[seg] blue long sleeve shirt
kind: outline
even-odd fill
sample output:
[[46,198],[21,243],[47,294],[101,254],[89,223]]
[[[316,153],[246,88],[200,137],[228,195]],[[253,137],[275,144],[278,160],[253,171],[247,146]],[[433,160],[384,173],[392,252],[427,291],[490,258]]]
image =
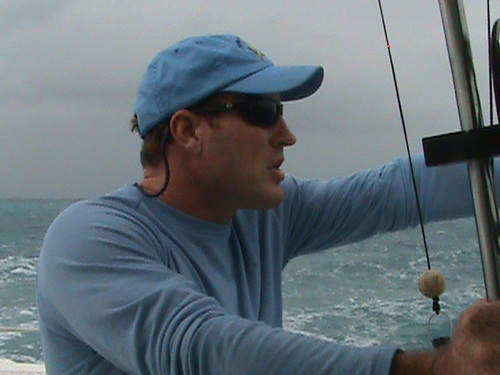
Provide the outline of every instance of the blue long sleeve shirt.
[[[286,177],[282,184],[286,197],[278,208],[266,211],[239,210],[228,225],[204,221],[188,215],[155,199],[145,197],[135,185],[128,185],[111,194],[72,205],[58,216],[47,232],[40,254],[37,279],[37,300],[45,363],[49,374],[106,374],[237,375],[242,374],[388,375],[395,349],[379,347],[361,348],[347,346],[289,332],[282,328],[282,271],[291,258],[363,239],[380,232],[400,229],[417,224],[418,217],[407,159],[399,159],[381,168],[323,182]],[[421,157],[414,161],[425,221],[455,218],[473,213],[470,192],[465,166],[426,168]]]

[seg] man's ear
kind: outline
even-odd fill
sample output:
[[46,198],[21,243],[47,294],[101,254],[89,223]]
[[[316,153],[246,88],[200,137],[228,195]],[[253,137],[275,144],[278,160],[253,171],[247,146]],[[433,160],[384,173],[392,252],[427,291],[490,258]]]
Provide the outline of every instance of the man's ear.
[[192,112],[183,109],[178,111],[171,117],[170,124],[170,130],[171,136],[177,144],[188,152],[198,154],[202,148],[202,140],[200,136],[199,127],[201,122],[201,118]]

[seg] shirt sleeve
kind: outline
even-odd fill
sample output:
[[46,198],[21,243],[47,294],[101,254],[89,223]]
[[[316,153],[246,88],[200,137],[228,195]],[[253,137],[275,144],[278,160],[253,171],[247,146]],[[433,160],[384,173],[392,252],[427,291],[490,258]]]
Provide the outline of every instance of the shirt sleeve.
[[[408,158],[400,158],[378,169],[361,172],[346,178],[335,178],[329,181],[303,180],[290,177],[285,181],[286,201],[282,208],[283,219],[287,224],[289,243],[289,259],[294,256],[327,248],[343,245],[364,239],[377,233],[399,230],[419,224],[418,210]],[[428,168],[422,155],[412,159],[414,168],[417,188],[424,222],[443,220],[473,215],[473,209],[470,185],[466,165],[462,164]]]
[[[51,314],[58,316],[59,327],[53,326],[51,330],[59,329],[58,337],[72,335],[91,348],[93,353],[128,374],[197,374],[223,375],[263,374],[272,375],[331,374],[388,375],[395,349],[385,348],[358,348],[339,345],[312,337],[295,334],[229,314],[213,299],[200,292],[194,283],[168,268],[153,250],[159,246],[153,233],[148,233],[142,224],[123,213],[82,205],[78,205],[63,213],[50,228],[45,239],[39,265],[38,284],[42,313],[47,314],[47,309],[52,308]],[[54,373],[66,373],[72,362],[84,359],[72,356],[78,352],[68,347],[68,357],[61,353],[56,361],[48,351],[47,359],[48,369]]]

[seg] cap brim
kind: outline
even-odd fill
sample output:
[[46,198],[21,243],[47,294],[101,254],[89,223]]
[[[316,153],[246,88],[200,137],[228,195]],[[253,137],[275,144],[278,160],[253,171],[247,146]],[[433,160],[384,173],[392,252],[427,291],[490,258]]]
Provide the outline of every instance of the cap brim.
[[282,101],[288,101],[301,99],[311,95],[319,89],[323,80],[324,73],[322,66],[270,66],[227,86],[221,91],[260,95],[280,94]]

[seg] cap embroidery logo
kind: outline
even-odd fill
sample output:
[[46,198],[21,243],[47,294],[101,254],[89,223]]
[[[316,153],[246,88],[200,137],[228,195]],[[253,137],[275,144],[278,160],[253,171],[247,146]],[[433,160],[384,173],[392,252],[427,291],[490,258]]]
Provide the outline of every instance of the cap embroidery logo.
[[248,49],[254,53],[259,57],[262,59],[264,59],[265,55],[260,51],[253,47],[254,46],[247,45]]

